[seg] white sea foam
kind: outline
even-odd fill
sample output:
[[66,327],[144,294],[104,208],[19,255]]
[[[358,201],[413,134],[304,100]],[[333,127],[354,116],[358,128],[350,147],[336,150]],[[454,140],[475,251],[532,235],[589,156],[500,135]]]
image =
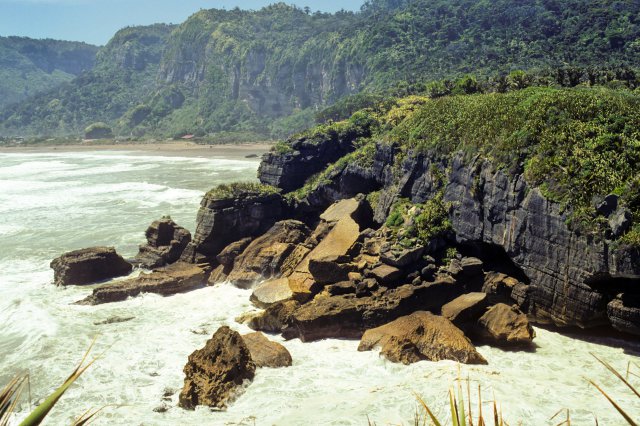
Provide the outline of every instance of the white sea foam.
[[[447,390],[458,375],[458,366],[451,362],[420,362],[407,367],[387,362],[374,352],[357,352],[357,341],[332,340],[310,343],[272,338],[283,343],[293,355],[294,365],[286,369],[259,369],[254,381],[227,411],[214,413],[205,408],[185,412],[177,407],[177,395],[183,383],[183,367],[190,352],[200,347],[223,324],[245,333],[250,330],[234,322],[235,317],[250,309],[249,292],[227,284],[165,298],[148,294],[124,302],[93,307],[71,305],[91,292],[91,287],[55,288],[48,262],[63,251],[91,245],[115,245],[124,255],[133,256],[148,223],[166,213],[192,230],[201,194],[214,184],[255,174],[256,163],[185,159],[174,163],[149,156],[84,154],[57,156],[55,186],[46,171],[16,178],[17,184],[34,183],[24,194],[11,185],[11,176],[4,175],[0,191],[1,224],[0,232],[0,342],[0,382],[16,371],[30,370],[34,399],[39,400],[65,379],[95,335],[99,335],[95,353],[105,355],[74,385],[51,415],[50,424],[68,424],[73,417],[92,407],[111,405],[98,418],[97,425],[198,425],[249,424],[264,425],[367,425],[367,415],[378,424],[411,424],[415,406],[414,391],[423,397],[440,416],[447,417]],[[540,425],[560,423],[548,419],[561,408],[570,408],[574,425],[593,425],[592,411],[597,413],[601,425],[621,425],[620,418],[597,391],[586,383],[585,376],[603,385],[633,415],[640,417],[640,406],[589,353],[593,352],[624,370],[628,361],[639,363],[640,344],[610,340],[579,340],[539,328],[535,353],[507,352],[485,346],[479,348],[489,366],[461,366],[461,376],[471,378],[473,390],[482,385],[486,414],[494,393],[511,424]],[[161,404],[164,391],[175,390],[166,413],[152,411]],[[2,159],[9,168],[29,162],[34,159],[17,156]],[[101,175],[81,172],[81,168],[102,167],[120,172]],[[135,317],[127,322],[95,325],[114,316]],[[49,157],[41,155],[38,167],[47,167]],[[25,174],[23,165],[12,171]]]

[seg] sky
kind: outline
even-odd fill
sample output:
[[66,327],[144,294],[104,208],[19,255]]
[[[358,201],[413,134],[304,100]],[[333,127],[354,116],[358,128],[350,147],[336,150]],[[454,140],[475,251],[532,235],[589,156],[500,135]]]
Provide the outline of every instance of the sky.
[[[237,6],[244,9],[257,9],[277,1],[274,0],[98,0],[0,0],[0,36],[8,36],[12,35],[78,41],[99,45],[105,45],[116,31],[126,26],[139,25],[147,25],[155,23],[181,23],[189,16],[201,9],[220,8],[230,9]],[[286,3],[296,4],[301,7],[309,6],[313,10],[332,12],[342,9],[355,11],[360,9],[363,0],[285,0]]]

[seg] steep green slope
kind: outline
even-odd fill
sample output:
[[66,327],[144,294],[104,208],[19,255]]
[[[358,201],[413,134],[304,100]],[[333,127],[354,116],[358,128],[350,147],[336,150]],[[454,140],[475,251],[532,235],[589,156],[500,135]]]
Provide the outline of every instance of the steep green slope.
[[16,106],[4,110],[0,115],[6,133],[39,134],[78,134],[88,125],[96,121],[112,122],[120,117],[140,99],[154,91],[157,71],[165,41],[172,28],[168,25],[159,24],[146,27],[132,27],[121,30],[112,39],[97,55],[97,63],[94,69],[81,75],[76,79],[53,90],[36,96]]
[[[154,68],[156,85],[137,85],[135,98],[128,95],[129,103],[120,102],[109,114],[103,114],[104,108],[86,108],[79,114],[70,114],[68,105],[59,110],[35,113],[51,97],[31,100],[16,111],[5,112],[4,130],[26,128],[37,133],[53,130],[39,123],[56,123],[55,132],[76,131],[93,121],[106,121],[115,126],[120,134],[138,134],[171,135],[189,133],[204,134],[225,131],[250,132],[280,137],[311,124],[314,112],[350,94],[384,89],[401,83],[458,77],[471,72],[479,76],[506,74],[517,69],[532,70],[571,66],[637,66],[640,50],[640,6],[637,1],[535,0],[377,0],[366,3],[361,13],[314,14],[280,3],[255,11],[229,10],[203,10],[192,16],[167,37],[159,66]],[[94,94],[83,85],[75,83],[55,97],[64,105],[94,102]],[[132,68],[128,78],[136,79],[139,72],[150,73],[151,69],[138,70]],[[93,87],[115,83],[110,79]],[[118,90],[108,92],[119,97]]]
[[0,108],[20,101],[69,81],[84,71],[93,68],[98,47],[83,43],[52,40],[38,40],[22,37],[0,37]]

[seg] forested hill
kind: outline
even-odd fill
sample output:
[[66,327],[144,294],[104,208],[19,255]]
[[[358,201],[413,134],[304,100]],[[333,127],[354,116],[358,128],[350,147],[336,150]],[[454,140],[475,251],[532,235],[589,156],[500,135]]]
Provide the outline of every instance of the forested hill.
[[94,65],[98,47],[83,43],[52,40],[39,40],[23,37],[0,37],[0,107],[12,104],[71,80],[85,70],[90,70]]
[[341,12],[334,14],[314,13],[280,3],[256,11],[230,10],[201,10],[175,29],[168,26],[129,28],[119,32],[99,56],[97,68],[55,91],[29,99],[18,107],[0,113],[2,133],[60,134],[77,133],[94,121],[106,121],[120,135],[177,135],[187,133],[249,132],[276,137],[309,125],[316,111],[348,95],[365,90],[380,90],[399,83],[458,77],[470,73],[479,76],[493,76],[517,70],[539,70],[570,66],[593,67],[637,67],[640,56],[640,1],[601,0],[375,0],[367,2],[360,13]]

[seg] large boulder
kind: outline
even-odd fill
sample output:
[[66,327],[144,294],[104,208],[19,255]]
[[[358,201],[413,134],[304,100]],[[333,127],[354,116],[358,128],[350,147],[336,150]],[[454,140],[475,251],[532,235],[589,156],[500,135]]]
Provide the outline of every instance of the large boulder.
[[247,321],[247,325],[252,329],[258,331],[262,331],[270,333],[280,333],[287,327],[292,324],[292,317],[295,310],[299,308],[300,304],[292,299],[272,304],[259,314],[253,316]]
[[391,361],[400,363],[409,364],[422,360],[438,361],[443,360],[451,360],[467,364],[487,364],[486,360],[478,352],[461,330],[456,327],[447,319],[421,310],[410,315],[399,318],[383,326],[368,330],[364,334],[358,347],[358,351],[368,351],[377,347],[381,348],[381,354]]
[[119,256],[113,247],[93,247],[66,253],[50,262],[50,266],[54,271],[54,283],[59,286],[74,285],[83,285],[90,284],[129,274],[132,270],[132,265]]
[[218,408],[225,408],[227,404],[232,401],[239,389],[246,380],[253,380],[255,373],[256,366],[251,357],[251,353],[241,335],[228,327],[224,326],[219,328],[203,348],[195,351],[190,355],[184,369],[185,376],[184,385],[179,397],[179,406],[186,409],[193,409],[197,406],[201,405]]
[[479,336],[482,340],[497,346],[526,346],[531,344],[535,336],[535,332],[529,323],[527,316],[523,313],[515,306],[509,306],[505,304],[497,304],[491,308],[479,319],[478,323],[480,327]]
[[273,279],[260,284],[254,289],[250,298],[251,302],[256,306],[261,308],[265,308],[275,303],[288,300],[292,298],[293,294],[290,287],[288,278],[282,277],[283,278]]
[[227,279],[241,287],[246,287],[261,280],[279,276],[283,262],[293,251],[297,245],[306,240],[310,233],[309,229],[301,222],[293,220],[284,220],[276,223],[263,235],[253,240],[243,252],[235,259],[233,268]]
[[486,293],[476,292],[462,295],[442,307],[441,312],[442,316],[449,320],[458,327],[465,330],[469,324],[475,323],[485,312],[488,306],[488,297]]
[[336,256],[335,255],[317,259],[311,259],[309,262],[309,271],[316,282],[320,284],[329,284],[347,280],[349,276],[349,273],[357,271],[357,266],[350,262],[349,256]]
[[620,294],[608,304],[607,309],[608,318],[615,329],[623,332],[640,336],[640,294],[625,293],[624,294]]
[[292,365],[292,359],[288,350],[282,345],[276,342],[271,341],[264,336],[260,331],[248,334],[242,336],[242,337],[250,352],[253,361],[257,367],[268,367],[273,368],[288,367]]
[[194,263],[211,262],[226,247],[231,243],[247,237],[254,237],[262,234],[270,228],[276,222],[284,218],[288,211],[288,204],[280,194],[271,192],[258,187],[247,186],[248,188],[235,190],[231,188],[225,191],[219,189],[215,189],[206,194],[203,199],[197,217],[197,226],[193,240],[188,245],[181,257],[183,261]]
[[135,258],[135,262],[141,266],[150,269],[159,267],[176,262],[181,257],[182,253],[191,240],[191,235],[189,231],[177,224],[169,218],[163,218],[163,219],[155,221],[149,226],[145,233],[147,244],[139,246],[139,251]]
[[285,331],[288,338],[298,337],[303,341],[312,341],[329,338],[360,338],[365,330],[379,326],[418,310],[426,310],[439,311],[442,306],[464,292],[454,280],[442,278],[435,282],[416,286],[409,284],[392,289],[380,288],[366,293],[370,294],[359,297],[355,294],[346,294],[334,296],[330,296],[328,292],[319,294],[311,301],[303,305],[293,313],[290,327]]
[[123,301],[130,297],[134,297],[142,293],[153,293],[165,296],[190,291],[203,286],[206,282],[207,278],[206,270],[199,266],[182,262],[175,263],[148,273],[142,273],[137,277],[105,285],[94,289],[92,295],[77,303],[92,305],[114,302]]

